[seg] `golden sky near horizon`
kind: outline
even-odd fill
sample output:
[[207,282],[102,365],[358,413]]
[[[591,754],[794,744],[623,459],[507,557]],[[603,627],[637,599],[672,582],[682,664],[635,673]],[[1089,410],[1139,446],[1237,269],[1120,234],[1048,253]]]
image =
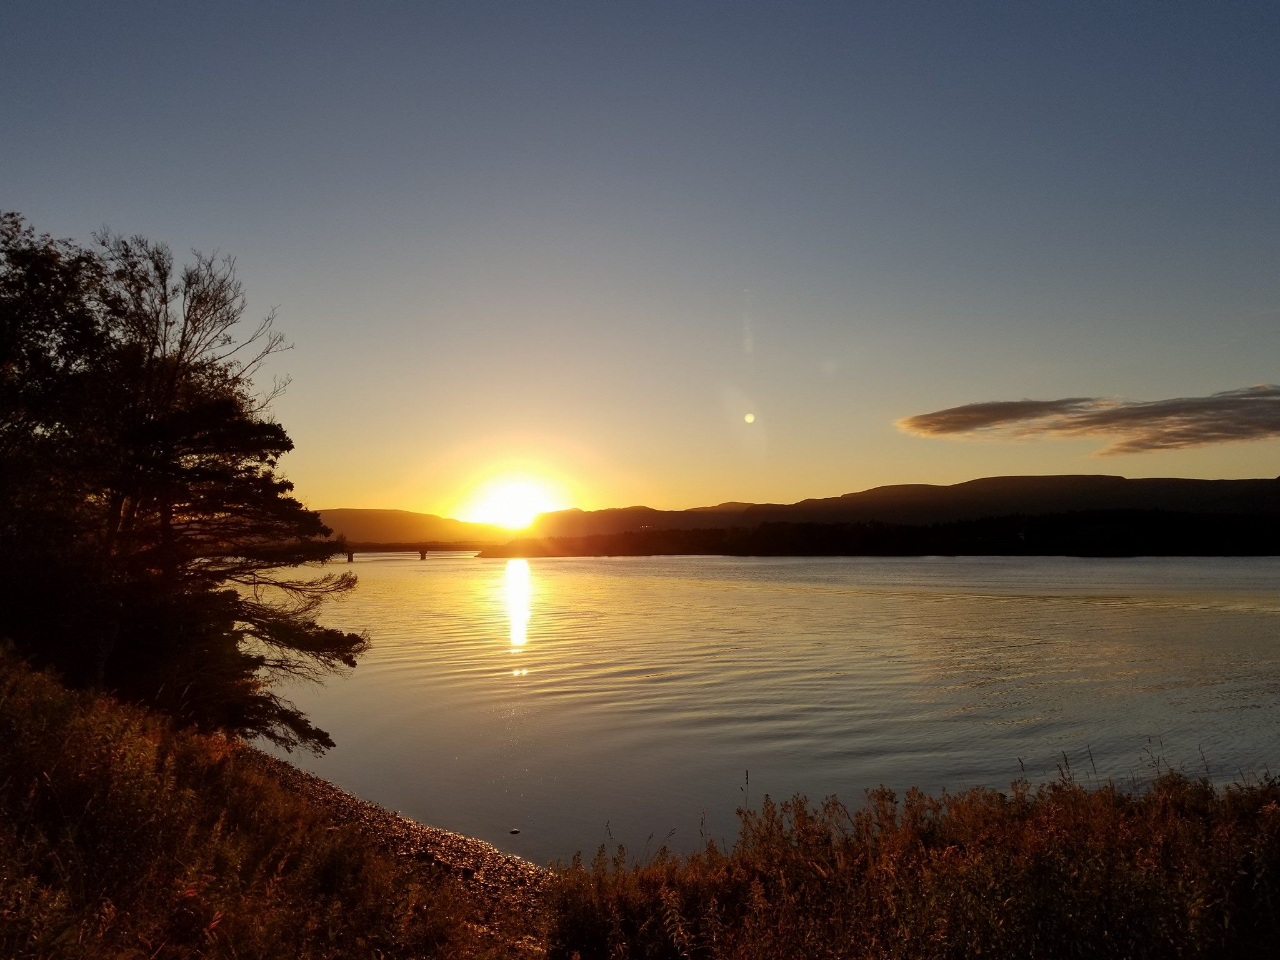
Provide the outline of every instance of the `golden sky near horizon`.
[[[768,439],[752,444],[752,438],[733,436],[736,426],[725,425],[731,441],[722,444],[723,457],[669,461],[630,454],[612,459],[587,446],[548,437],[498,437],[489,443],[471,442],[452,455],[435,456],[414,451],[368,452],[381,466],[371,470],[316,455],[306,474],[294,469],[302,453],[289,455],[284,469],[299,485],[298,494],[316,508],[353,507],[405,509],[461,519],[503,523],[501,519],[476,509],[512,483],[533,488],[542,495],[538,510],[574,507],[593,509],[641,504],[662,509],[680,509],[734,500],[754,502],[792,502],[810,497],[836,496],[886,483],[953,483],[985,476],[1063,473],[1099,473],[1136,477],[1177,476],[1211,478],[1275,477],[1280,443],[1267,441],[1125,456],[1095,456],[1096,440],[1051,441],[951,440],[902,436],[896,431],[879,439],[881,445],[908,448],[891,462],[860,463],[851,455],[844,470],[825,465],[820,469],[789,459],[795,452],[775,459]],[[764,423],[763,419],[742,428],[744,432]]]
[[41,230],[86,241],[101,228],[235,257],[253,321],[273,308],[292,349],[264,372],[293,378],[274,410],[297,444],[282,465],[308,506],[397,508],[472,517],[494,484],[527,484],[501,508],[522,515],[537,504],[682,508],[731,500],[790,502],[901,482],[951,483],[991,475],[1075,473],[1226,478],[1280,475],[1280,398],[1240,392],[1280,380],[1280,90],[1274,13],[1265,5],[1092,5],[1005,5],[981,13],[955,5],[580,3],[536,4],[308,5],[305,18],[288,5],[188,6],[160,18],[138,5],[18,5],[0,33],[0,128],[19,149],[0,151],[4,203]]

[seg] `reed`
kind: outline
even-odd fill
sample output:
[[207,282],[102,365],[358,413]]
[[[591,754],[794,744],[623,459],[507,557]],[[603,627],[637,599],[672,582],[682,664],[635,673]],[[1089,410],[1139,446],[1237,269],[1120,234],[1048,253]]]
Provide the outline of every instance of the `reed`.
[[1222,789],[1166,771],[1137,793],[1106,784],[1089,788],[1067,775],[1037,788],[1019,780],[1008,793],[982,789],[932,797],[913,790],[900,798],[886,788],[868,792],[865,804],[854,811],[833,798],[815,807],[802,796],[741,813],[740,837],[729,852],[709,841],[701,852],[682,858],[663,850],[644,862],[631,862],[623,849],[558,866],[553,884],[551,958],[1010,958],[1138,958],[1274,956],[1280,943],[1280,783],[1271,777]]

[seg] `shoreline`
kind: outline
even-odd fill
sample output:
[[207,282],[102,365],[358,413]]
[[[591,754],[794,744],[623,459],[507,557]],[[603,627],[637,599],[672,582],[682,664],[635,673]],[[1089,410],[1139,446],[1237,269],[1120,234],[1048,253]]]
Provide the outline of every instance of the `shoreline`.
[[1081,782],[1064,770],[1057,781],[932,795],[879,788],[851,808],[832,797],[815,806],[800,795],[744,813],[736,841],[677,855],[580,859],[552,873],[480,840],[411,820],[241,741],[175,728],[162,717],[94,693],[72,691],[0,652],[0,731],[15,748],[0,755],[0,810],[16,828],[0,832],[0,956],[62,956],[70,940],[87,960],[124,956],[455,957],[459,960],[693,956],[731,960],[784,957],[988,956],[1000,960],[1094,956],[1267,956],[1280,940],[1280,784],[1272,776],[1220,788],[1176,770],[1162,772],[1140,792]]
[[544,896],[550,871],[518,856],[504,852],[485,841],[425,824],[352,794],[332,782],[246,744],[245,751],[286,788],[326,814],[336,826],[353,826],[392,857],[412,863],[438,866],[456,877],[474,898],[484,924],[481,931],[528,956],[543,956],[547,923]]

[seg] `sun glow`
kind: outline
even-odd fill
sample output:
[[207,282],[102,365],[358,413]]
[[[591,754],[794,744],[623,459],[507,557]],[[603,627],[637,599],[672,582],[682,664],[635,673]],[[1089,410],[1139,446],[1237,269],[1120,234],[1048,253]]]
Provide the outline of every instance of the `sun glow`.
[[462,514],[461,519],[519,530],[528,527],[539,514],[563,508],[564,504],[560,502],[546,486],[536,481],[525,479],[503,479],[483,486],[475,495],[470,506]]

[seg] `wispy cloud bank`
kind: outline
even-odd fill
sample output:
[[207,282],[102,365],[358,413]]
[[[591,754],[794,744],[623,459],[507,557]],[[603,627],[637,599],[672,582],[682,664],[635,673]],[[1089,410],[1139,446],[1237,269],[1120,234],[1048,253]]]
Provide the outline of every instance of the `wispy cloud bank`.
[[1040,401],[1031,400],[979,402],[898,420],[899,429],[916,435],[938,437],[999,436],[1015,438],[1104,436],[1117,438],[1098,452],[1103,456],[1280,437],[1280,385],[1264,384],[1205,396],[1152,401],[1117,401],[1104,398],[1070,398]]

